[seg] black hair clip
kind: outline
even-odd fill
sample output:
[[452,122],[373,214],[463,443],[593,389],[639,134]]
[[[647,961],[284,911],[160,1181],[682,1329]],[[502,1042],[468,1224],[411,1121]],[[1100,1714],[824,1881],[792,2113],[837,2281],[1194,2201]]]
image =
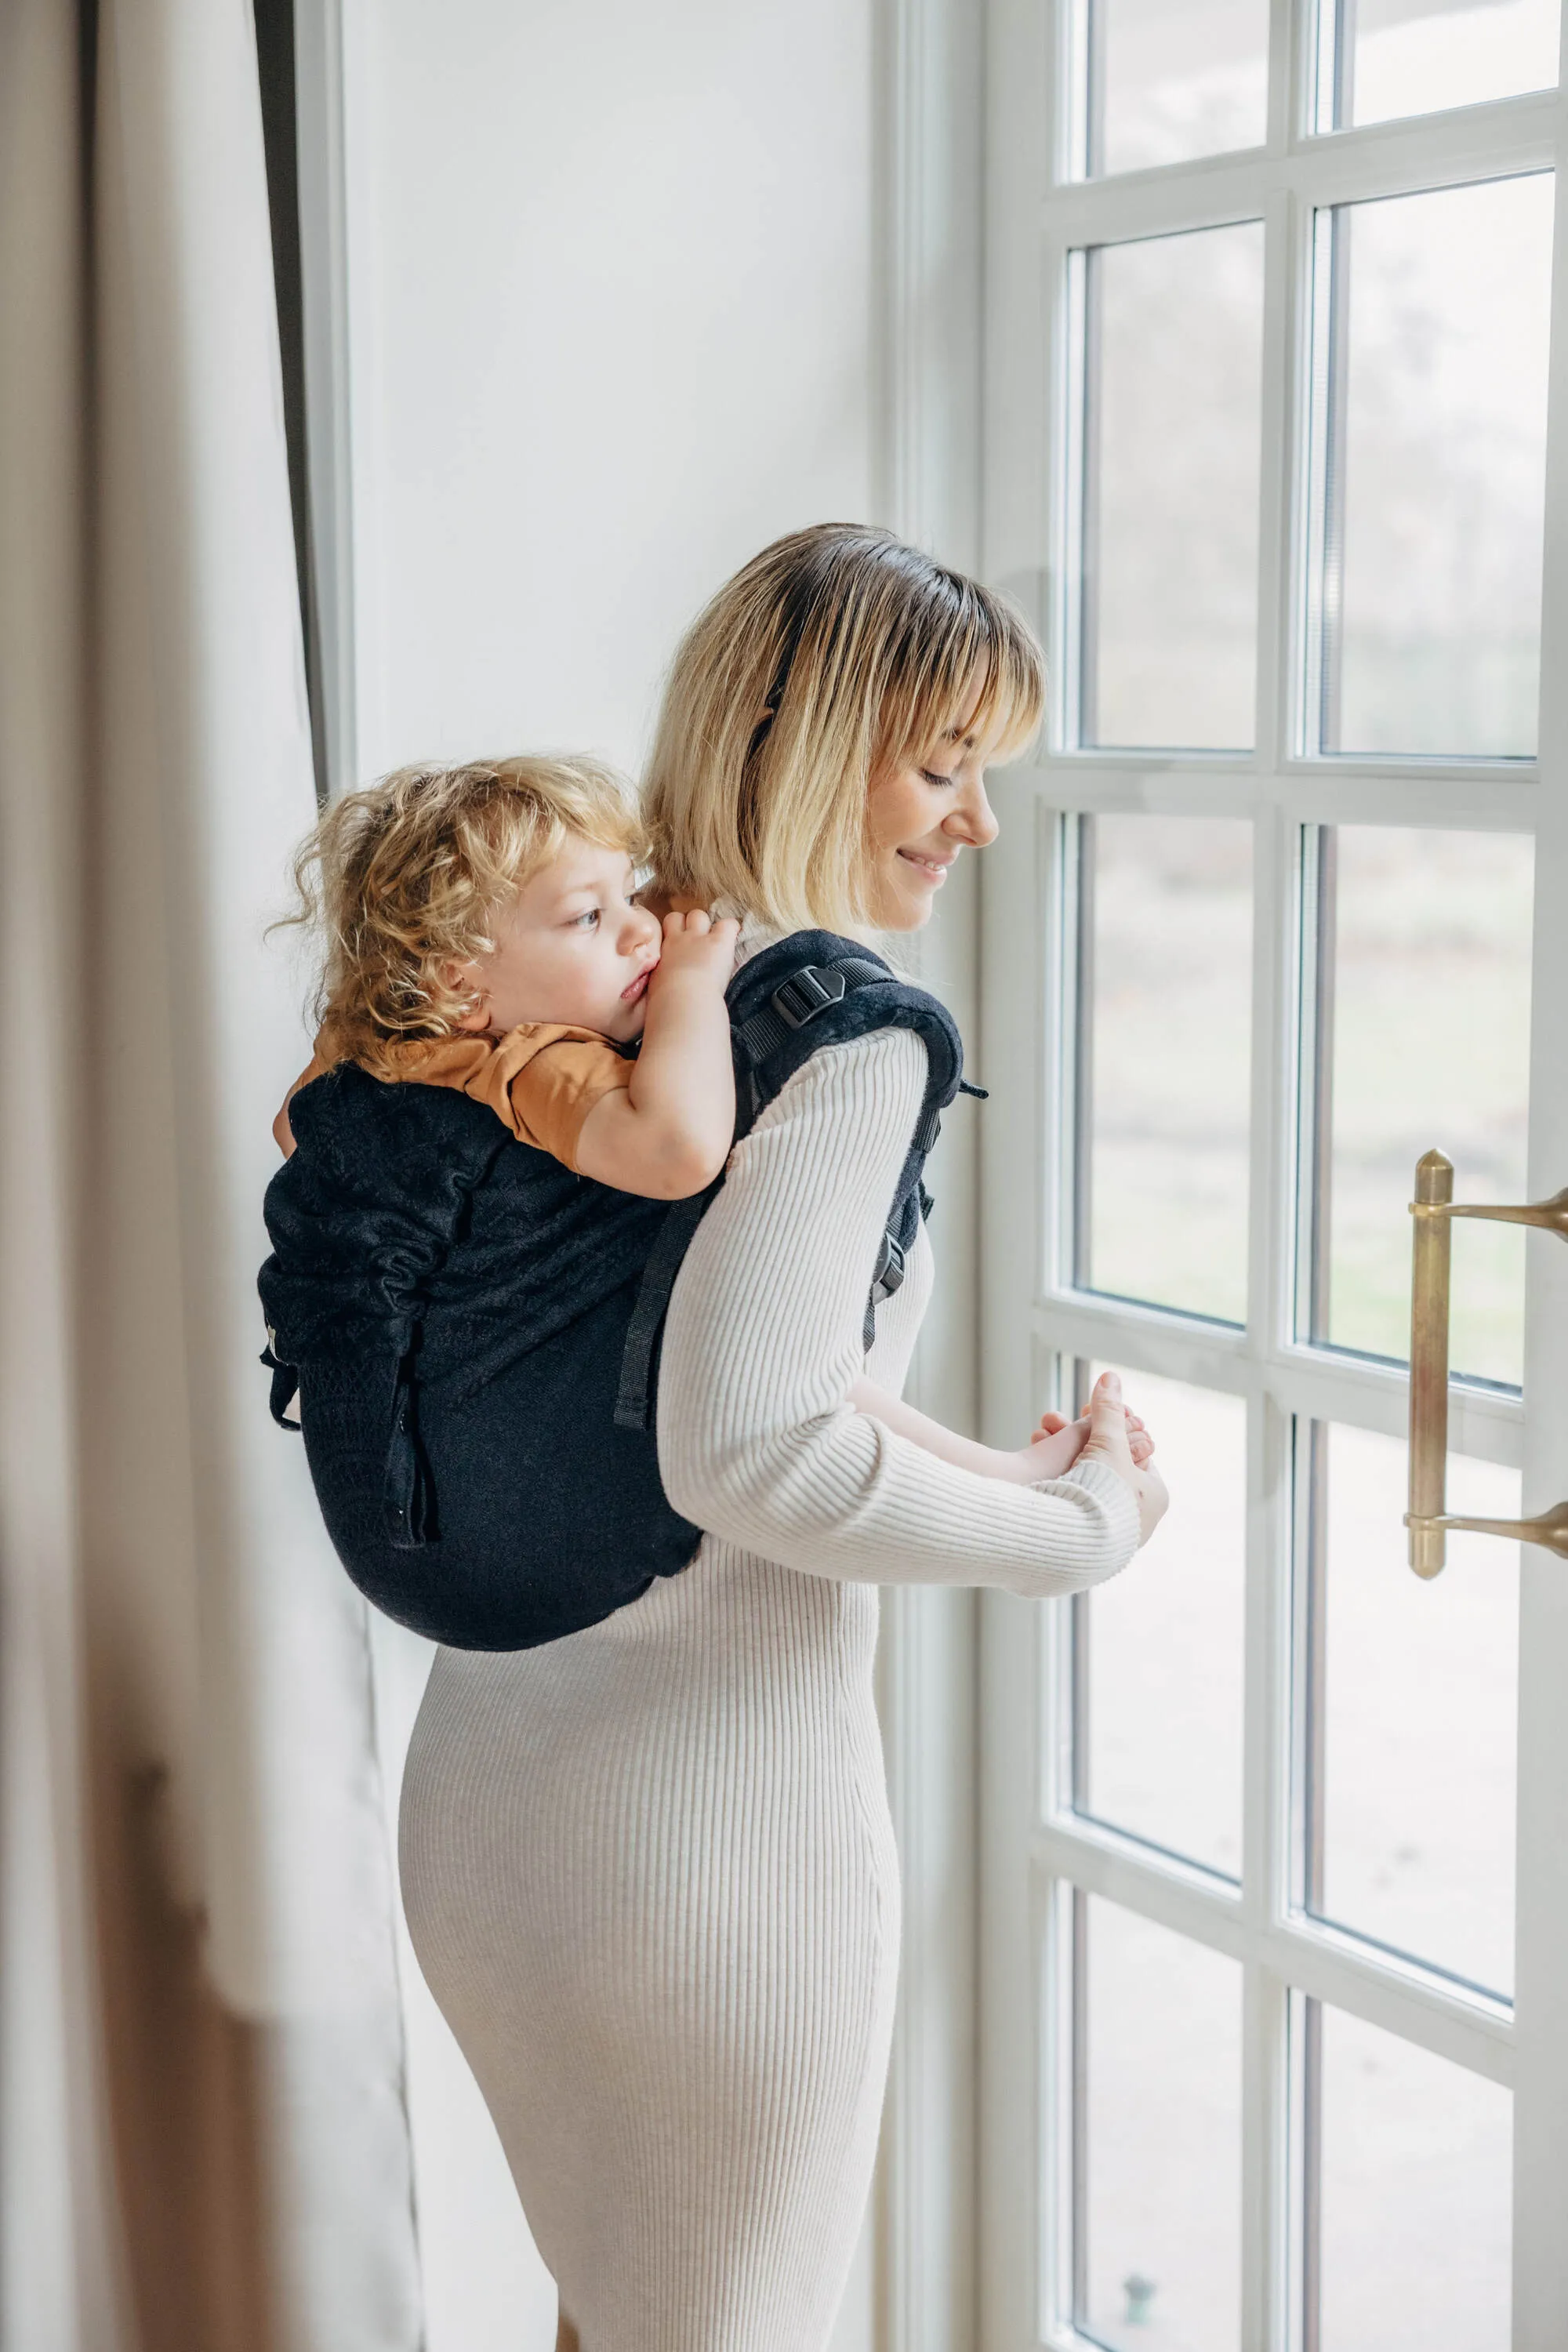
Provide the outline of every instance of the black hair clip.
[[793,592],[784,650],[773,684],[764,699],[763,714],[752,733],[747,754],[748,761],[755,756],[768,732],[780,708],[805,629],[816,601],[816,583],[809,578]]

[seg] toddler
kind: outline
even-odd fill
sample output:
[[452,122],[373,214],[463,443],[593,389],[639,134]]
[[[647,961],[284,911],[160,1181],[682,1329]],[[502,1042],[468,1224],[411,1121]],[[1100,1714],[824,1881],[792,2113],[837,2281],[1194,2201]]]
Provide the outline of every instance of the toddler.
[[[549,1152],[578,1175],[645,1198],[673,1200],[701,1191],[725,1164],[734,1124],[734,1089],[724,991],[733,971],[738,924],[697,911],[658,919],[633,898],[640,838],[626,788],[593,761],[517,760],[442,772],[409,770],[335,803],[301,855],[300,881],[313,912],[310,866],[320,864],[330,944],[314,1057],[289,1097],[343,1059],[380,1079],[457,1087],[495,1111],[518,1139]],[[286,1102],[273,1130],[286,1154],[293,1145]]]
[[[279,1111],[273,1131],[286,1157],[295,1149],[289,1108],[300,1091],[345,1061],[382,1081],[456,1089],[491,1110],[514,1137],[595,1183],[656,1202],[700,1193],[722,1170],[731,1145],[736,1105],[725,990],[735,966],[739,924],[694,908],[658,915],[636,897],[644,842],[631,794],[612,772],[585,758],[514,759],[444,770],[409,769],[335,803],[303,849],[297,870],[307,915],[324,914],[328,945],[314,1055]],[[1045,1414],[1030,1444],[1007,1452],[967,1441],[861,1378],[847,1402],[928,1450],[986,1475],[1029,1483],[1061,1475],[1081,1451],[1090,1422]],[[1141,1422],[1126,1417],[1131,1453],[1141,1465],[1153,1450]]]

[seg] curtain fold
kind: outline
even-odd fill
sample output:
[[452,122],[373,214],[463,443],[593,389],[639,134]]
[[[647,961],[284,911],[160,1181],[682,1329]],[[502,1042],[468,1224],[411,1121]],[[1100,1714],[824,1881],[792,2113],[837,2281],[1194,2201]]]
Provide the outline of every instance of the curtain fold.
[[300,972],[265,928],[286,903],[287,854],[314,814],[252,18],[241,0],[10,0],[0,22],[0,941],[5,989],[0,1105],[0,1601],[4,1681],[0,2142],[5,2340],[21,2352],[183,2351],[409,2352],[422,2340],[387,1835],[376,1763],[365,1615],[321,1532],[300,1448],[267,1421],[255,1281],[275,1102],[304,1057]]

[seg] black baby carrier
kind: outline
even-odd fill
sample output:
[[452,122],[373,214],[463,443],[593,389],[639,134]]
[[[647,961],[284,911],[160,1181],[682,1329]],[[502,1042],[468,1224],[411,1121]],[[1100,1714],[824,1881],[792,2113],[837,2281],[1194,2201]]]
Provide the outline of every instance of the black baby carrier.
[[[529,1648],[596,1623],[690,1561],[701,1532],[674,1511],[660,1485],[653,1423],[663,1318],[686,1246],[720,1184],[673,1205],[605,1188],[513,1139],[493,1111],[454,1088],[379,1080],[344,1063],[300,1090],[289,1108],[298,1149],[268,1185],[264,1210],[274,1251],[260,1273],[277,1421],[297,1396],[310,1469],[330,1535],[349,1575],[372,1601],[400,1622],[450,1646],[485,1650]],[[947,1010],[862,946],[824,932],[804,932],[772,945],[743,964],[728,989],[737,1087],[737,1139],[817,1048],[891,1026],[915,1029],[927,1045],[928,1084],[868,1286],[864,1337],[870,1346],[877,1304],[896,1289],[929,1200],[921,1176],[943,1110],[963,1087],[961,1040]]]

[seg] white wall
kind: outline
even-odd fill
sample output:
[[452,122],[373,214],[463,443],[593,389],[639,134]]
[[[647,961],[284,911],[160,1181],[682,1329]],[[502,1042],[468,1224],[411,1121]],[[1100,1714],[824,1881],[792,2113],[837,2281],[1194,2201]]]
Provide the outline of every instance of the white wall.
[[816,519],[864,516],[871,506],[871,0],[361,0],[348,28],[360,766],[369,771],[411,757],[561,742],[635,760],[679,628],[732,568],[779,531]]
[[[872,0],[344,0],[344,66],[358,769],[363,776],[411,758],[555,746],[595,749],[635,767],[679,629],[730,571],[779,532],[816,520],[864,518],[873,510]],[[531,2352],[552,2342],[553,2304],[475,2088],[406,1952],[412,2107],[432,2352]],[[377,1627],[383,1747],[395,1779],[426,1664],[423,1644]],[[869,2346],[872,2273],[868,2239],[838,2336],[839,2352]]]

